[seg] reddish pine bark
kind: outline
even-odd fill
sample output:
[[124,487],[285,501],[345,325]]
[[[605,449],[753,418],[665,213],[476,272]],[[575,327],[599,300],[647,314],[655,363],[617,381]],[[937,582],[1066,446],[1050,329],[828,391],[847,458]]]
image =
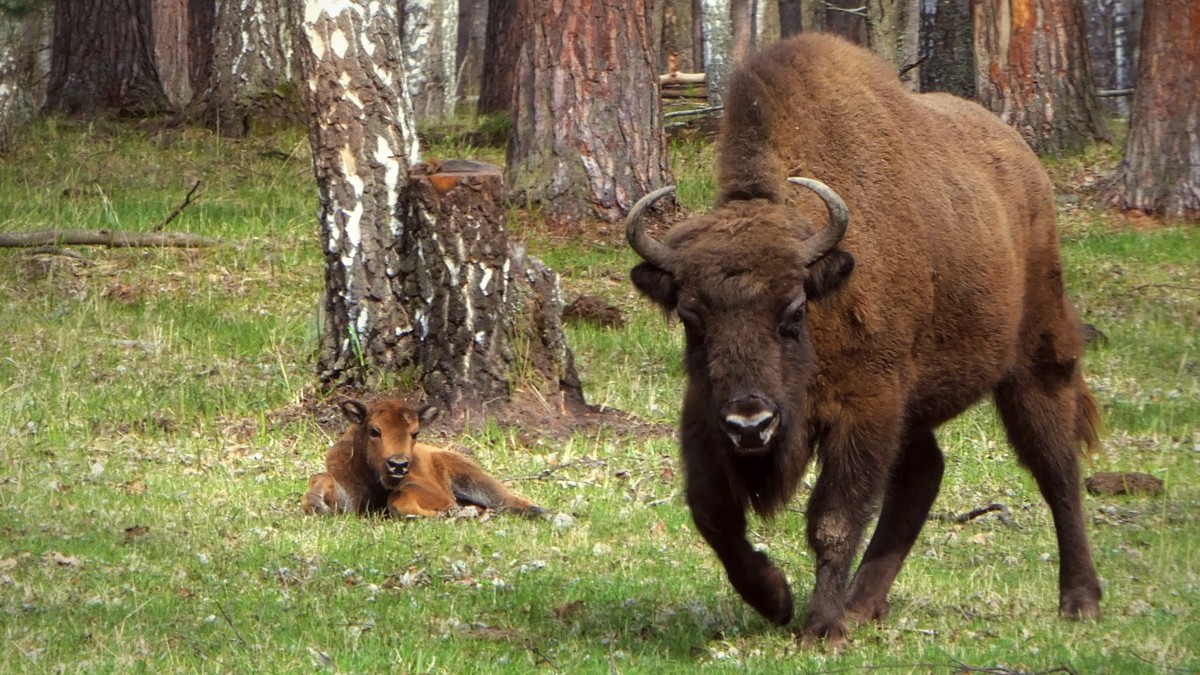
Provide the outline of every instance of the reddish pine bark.
[[1111,202],[1123,209],[1137,209],[1167,217],[1200,221],[1200,3],[1193,0],[1146,0],[1142,30],[1142,45],[1130,127],[1123,158],[1110,193]]
[[524,0],[488,0],[487,19],[481,87],[477,109],[480,114],[510,112],[513,104],[513,85],[517,62],[525,35],[518,23],[517,13]]
[[516,202],[543,204],[551,216],[570,218],[596,217],[609,221],[618,221],[639,197],[671,180],[661,119],[662,113],[646,20],[646,0],[564,0],[551,6],[520,0],[514,26],[525,36],[518,64],[513,130],[507,154],[507,174]]
[[1110,140],[1110,134],[1098,104],[1086,49],[1085,27],[1080,0],[976,0],[972,3],[978,101],[1017,130],[1038,153],[1070,153],[1079,151],[1095,140]]

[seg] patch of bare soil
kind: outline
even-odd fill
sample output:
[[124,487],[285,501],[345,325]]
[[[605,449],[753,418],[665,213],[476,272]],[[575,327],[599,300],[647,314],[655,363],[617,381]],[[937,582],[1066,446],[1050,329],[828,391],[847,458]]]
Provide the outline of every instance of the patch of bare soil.
[[1143,495],[1154,496],[1161,495],[1164,490],[1163,481],[1154,476],[1145,473],[1131,472],[1120,473],[1112,472],[1094,474],[1085,480],[1085,486],[1089,493],[1099,495]]

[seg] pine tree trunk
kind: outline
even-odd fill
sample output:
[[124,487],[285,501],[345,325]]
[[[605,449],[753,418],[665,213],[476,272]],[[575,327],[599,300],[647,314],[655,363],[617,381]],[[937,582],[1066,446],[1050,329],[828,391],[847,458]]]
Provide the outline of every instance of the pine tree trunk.
[[926,58],[920,69],[921,90],[946,92],[968,99],[976,99],[976,82],[970,6],[970,0],[923,0],[922,7],[921,52]]
[[177,109],[186,106],[192,95],[189,76],[188,21],[187,0],[153,0],[152,9],[154,36],[153,42],[156,66],[165,92],[172,106]]
[[507,159],[507,173],[517,203],[543,203],[551,216],[571,218],[594,217],[616,222],[643,194],[670,181],[665,139],[662,133],[661,107],[646,21],[644,0],[563,0],[558,9],[519,13],[517,27],[526,36],[519,61],[517,98]]
[[[692,0],[663,0],[662,5],[661,54],[658,64],[658,72],[665,73],[675,69],[681,72],[696,72],[700,69],[693,60],[692,30]],[[673,53],[674,60],[669,59]]]
[[781,37],[786,38],[801,32],[803,28],[800,0],[778,0],[780,23],[780,29]]
[[298,97],[292,95],[293,12],[290,0],[247,0],[241,3],[221,2],[215,18],[216,30],[213,36],[213,61],[206,88],[197,95],[188,116],[198,116],[211,128],[228,137],[238,137],[248,134],[255,127],[267,129],[303,122],[304,117],[302,104]]
[[405,302],[412,310],[417,362],[423,391],[453,410],[479,410],[492,400],[507,400],[517,389],[534,390],[548,396],[564,391],[574,402],[583,403],[581,390],[561,325],[562,302],[557,275],[509,244],[504,226],[507,210],[501,168],[476,162],[449,160],[438,164],[417,166],[413,171],[405,200],[405,234],[400,251],[399,270]]
[[735,67],[746,59],[754,48],[755,21],[754,4],[753,0],[729,0],[730,20],[730,47],[731,65]]
[[47,93],[46,110],[68,115],[89,116],[104,112],[135,116],[150,116],[168,111],[170,106],[154,63],[151,5],[143,0],[95,0],[91,2],[56,0],[54,12],[54,35],[50,82]]
[[405,47],[407,82],[417,121],[434,120],[452,116],[455,108],[457,92],[456,77],[456,46],[458,35],[458,8],[455,0],[403,0],[404,14],[402,23]]
[[813,0],[817,4],[824,4],[824,19],[823,30],[839,35],[859,45],[868,46],[870,42],[865,6],[866,3],[861,0],[829,0],[823,3],[819,0]]
[[208,85],[213,63],[213,37],[216,32],[216,0],[187,0],[188,12],[188,51],[189,87],[193,94],[204,90]]
[[522,7],[531,0],[488,0],[488,19],[482,81],[478,106],[478,114],[511,113],[514,103],[514,80],[517,68],[517,60],[526,37],[518,20],[518,12],[528,13],[530,8]]
[[1077,153],[1095,140],[1110,140],[1109,131],[1098,104],[1086,49],[1081,0],[975,0],[972,5],[979,101],[1019,132],[1038,153]]
[[1118,168],[1110,195],[1112,202],[1122,209],[1136,209],[1170,218],[1200,221],[1200,95],[1197,89],[1200,79],[1200,4],[1190,0],[1146,0],[1142,30],[1142,46],[1129,132],[1122,162]]
[[395,3],[364,3],[347,2],[327,8],[311,7],[297,20],[296,49],[309,115],[309,135],[319,199],[320,240],[325,253],[324,318],[318,360],[319,377],[326,386],[366,382],[369,371],[402,369],[412,363],[415,348],[411,315],[395,288],[400,260],[397,244],[404,233],[397,206],[411,166],[417,161],[417,138],[404,82],[398,18]]

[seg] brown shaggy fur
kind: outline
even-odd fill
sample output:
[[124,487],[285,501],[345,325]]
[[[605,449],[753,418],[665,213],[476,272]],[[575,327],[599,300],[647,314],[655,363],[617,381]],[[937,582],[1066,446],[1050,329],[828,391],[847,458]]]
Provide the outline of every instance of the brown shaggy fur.
[[459,506],[473,505],[488,509],[509,509],[526,516],[540,516],[544,511],[527,500],[514,494],[470,459],[455,452],[416,442],[420,421],[429,419],[430,408],[418,412],[400,401],[389,399],[375,402],[368,407],[351,399],[342,403],[342,411],[352,425],[326,454],[326,472],[311,476],[309,489],[301,504],[307,514],[374,513],[386,512],[393,516],[435,516]]
[[[685,323],[688,381],[681,432],[688,500],[698,529],[720,557],[737,591],[766,618],[784,625],[792,616],[792,596],[782,573],[746,540],[746,509],[770,515],[792,498],[815,447],[821,472],[808,507],[808,540],[816,555],[816,582],[800,637],[844,643],[846,615],[880,620],[888,611],[887,594],[923,523],[940,485],[944,464],[933,430],[991,393],[1018,458],[1032,471],[1054,515],[1060,546],[1060,612],[1067,617],[1097,617],[1100,594],[1081,513],[1077,452],[1081,444],[1096,445],[1097,411],[1078,367],[1084,343],[1079,321],[1064,293],[1051,182],[1019,134],[973,103],[942,94],[912,94],[901,87],[892,67],[877,56],[832,36],[804,35],[757,54],[731,76],[719,150],[717,208],[672,228],[663,242],[673,250],[668,270],[644,261],[630,273],[637,288]],[[796,249],[827,221],[826,207],[809,191],[786,183],[787,176],[808,176],[824,182],[841,195],[851,211],[847,233],[837,247],[805,268]],[[731,408],[743,420],[777,411],[778,429],[763,447],[742,447],[728,432]],[[852,581],[848,572],[867,523],[876,511],[881,515],[875,534]]]

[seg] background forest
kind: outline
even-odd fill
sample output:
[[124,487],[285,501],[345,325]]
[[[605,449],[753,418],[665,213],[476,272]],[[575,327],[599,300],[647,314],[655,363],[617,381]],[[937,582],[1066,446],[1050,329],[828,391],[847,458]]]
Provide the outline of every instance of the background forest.
[[[1200,138],[1194,132],[1200,101],[1200,6],[1183,0],[829,0],[642,0],[545,5],[525,0],[406,0],[398,3],[0,0],[0,555],[0,634],[10,649],[4,672],[106,671],[692,672],[697,668],[759,672],[1192,672],[1200,668],[1200,367],[1195,360],[1200,324]],[[677,183],[677,203],[662,218],[711,209],[715,196],[713,135],[722,115],[724,78],[749,52],[805,30],[837,32],[884,55],[912,90],[948,91],[980,102],[1018,130],[1041,155],[1056,185],[1066,286],[1093,332],[1084,369],[1103,412],[1103,448],[1084,473],[1140,472],[1163,481],[1158,494],[1085,494],[1085,511],[1105,598],[1100,622],[1068,622],[1057,618],[1055,530],[1034,481],[1017,466],[990,404],[982,404],[938,432],[948,460],[941,495],[892,593],[892,619],[855,628],[846,653],[802,648],[743,603],[693,526],[684,500],[675,429],[684,384],[681,328],[635,294],[621,218],[650,189]],[[304,518],[298,499],[344,425],[336,404],[345,395],[436,399],[451,410],[429,436],[474,458],[554,515],[541,521],[496,514],[474,519]],[[528,306],[491,306],[495,324],[444,325],[424,341],[403,332],[424,310],[413,279],[449,306],[464,302],[464,289],[433,270],[467,264],[532,270]],[[752,523],[751,538],[787,572],[803,608],[813,572],[802,513],[813,476],[781,517]],[[415,241],[448,240],[466,227],[451,215],[460,206],[487,215],[480,242],[418,266],[407,256]],[[465,371],[454,366],[482,329],[509,341]],[[429,190],[440,171],[471,191]],[[356,247],[340,213],[361,213]]]

